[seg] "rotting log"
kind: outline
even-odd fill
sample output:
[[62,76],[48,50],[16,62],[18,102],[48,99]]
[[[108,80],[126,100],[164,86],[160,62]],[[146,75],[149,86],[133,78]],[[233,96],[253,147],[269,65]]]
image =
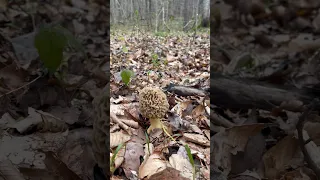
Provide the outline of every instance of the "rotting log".
[[212,73],[210,83],[210,95],[211,103],[217,106],[230,109],[250,109],[254,107],[259,109],[270,110],[275,107],[280,105],[283,101],[297,100],[301,101],[305,104],[309,104],[316,96],[315,94],[306,89],[299,89],[293,86],[287,86],[275,85],[257,81],[246,79],[241,78],[229,77],[216,73]]

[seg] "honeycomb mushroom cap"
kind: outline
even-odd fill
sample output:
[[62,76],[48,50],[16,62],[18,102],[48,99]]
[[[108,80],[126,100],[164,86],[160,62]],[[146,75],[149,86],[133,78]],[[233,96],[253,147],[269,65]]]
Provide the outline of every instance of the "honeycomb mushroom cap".
[[154,119],[163,118],[168,110],[169,106],[168,101],[166,95],[161,89],[157,88],[149,87],[145,87],[140,91],[139,96],[139,107],[141,115],[145,117],[150,119]]
[[[109,134],[108,130],[110,125],[109,119],[109,107],[110,107],[108,102],[110,98],[109,99],[109,95],[102,95],[99,97],[95,98],[93,104],[95,112],[95,116],[93,124],[93,128],[92,147],[94,157],[99,167],[103,169],[105,171],[109,169],[110,165],[109,161],[110,155],[108,151],[109,142],[109,138],[106,138],[110,135]],[[106,177],[108,173],[109,172],[104,172]]]

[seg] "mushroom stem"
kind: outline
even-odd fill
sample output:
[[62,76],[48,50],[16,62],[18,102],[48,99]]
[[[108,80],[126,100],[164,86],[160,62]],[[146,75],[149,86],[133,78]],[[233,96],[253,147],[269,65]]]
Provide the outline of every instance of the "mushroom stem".
[[161,121],[159,120],[161,119],[155,118],[154,119],[150,119],[150,126],[147,131],[148,135],[153,129],[157,129],[157,128],[161,129],[163,125]]
[[176,142],[172,136],[168,133],[167,128],[161,121],[160,119],[150,119],[150,126],[147,131],[148,135],[153,129],[157,129],[158,128],[163,130],[165,134],[167,134],[170,138],[172,140],[175,142]]

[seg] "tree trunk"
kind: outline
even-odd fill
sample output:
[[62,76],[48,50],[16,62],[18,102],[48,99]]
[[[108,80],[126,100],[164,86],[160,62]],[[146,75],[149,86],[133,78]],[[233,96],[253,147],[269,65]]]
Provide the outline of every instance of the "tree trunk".
[[202,8],[200,8],[204,10],[203,11],[201,14],[202,14],[202,26],[205,27],[209,27],[210,15],[210,1],[208,0],[203,0]]
[[183,31],[186,31],[187,29],[187,25],[189,20],[188,15],[189,11],[188,13],[188,0],[184,0],[184,4],[183,19],[184,20],[183,23],[184,28],[183,26]]

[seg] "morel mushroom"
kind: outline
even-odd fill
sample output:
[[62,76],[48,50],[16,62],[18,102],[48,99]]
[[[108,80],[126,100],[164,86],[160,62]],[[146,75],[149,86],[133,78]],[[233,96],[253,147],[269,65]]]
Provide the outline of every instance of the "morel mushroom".
[[145,87],[140,91],[139,96],[139,106],[140,112],[142,116],[149,119],[150,121],[150,126],[147,131],[147,133],[150,133],[153,129],[160,128],[164,129],[164,126],[161,121],[161,120],[165,115],[169,108],[169,106],[166,95],[163,91],[157,88],[149,87]]
[[[108,152],[108,147],[110,142],[108,140],[107,136],[109,136],[109,131],[108,131],[110,124],[109,120],[108,122],[110,109],[109,102],[110,98],[109,93],[102,93],[102,94],[94,99],[94,104],[93,102],[95,112],[95,116],[93,124],[93,131],[92,148],[94,156],[95,159],[97,164],[104,172],[103,172],[105,177],[108,177],[110,165],[109,161],[110,155]],[[103,92],[107,92],[108,88],[108,86],[106,86],[103,91]]]

